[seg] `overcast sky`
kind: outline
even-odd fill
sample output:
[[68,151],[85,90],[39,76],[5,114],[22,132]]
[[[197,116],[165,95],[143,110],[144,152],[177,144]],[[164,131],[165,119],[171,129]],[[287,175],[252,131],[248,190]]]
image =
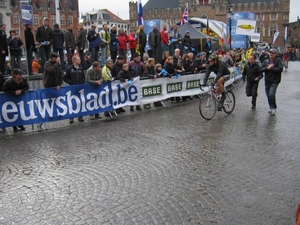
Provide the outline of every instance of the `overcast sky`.
[[[109,10],[113,13],[117,15],[121,18],[125,20],[125,19],[129,19],[129,2],[133,0],[109,0],[105,1],[103,0],[99,1],[95,0],[79,0],[79,10],[80,14],[89,11],[100,9],[105,9],[105,8]],[[300,18],[300,11],[299,0],[290,0],[291,5],[290,8],[290,21],[292,22],[296,21],[298,15]],[[143,5],[149,0],[142,0]],[[135,3],[138,0],[134,0]]]

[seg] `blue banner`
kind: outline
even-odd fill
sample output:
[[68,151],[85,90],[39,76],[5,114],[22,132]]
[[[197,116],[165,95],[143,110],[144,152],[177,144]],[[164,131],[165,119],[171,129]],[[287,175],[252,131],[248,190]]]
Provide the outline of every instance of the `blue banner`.
[[21,10],[22,22],[23,24],[27,24],[31,25],[33,24],[32,15],[32,6],[30,5],[21,5]]
[[[244,19],[255,20],[255,14],[251,12],[237,12],[235,13],[234,13],[232,18],[231,21],[231,44],[232,48],[245,48],[249,47],[247,45],[248,39],[247,35],[239,35],[235,34],[237,21],[239,19]],[[229,28],[229,18],[227,18],[227,34],[229,34],[230,33]],[[249,38],[251,38],[250,36]]]

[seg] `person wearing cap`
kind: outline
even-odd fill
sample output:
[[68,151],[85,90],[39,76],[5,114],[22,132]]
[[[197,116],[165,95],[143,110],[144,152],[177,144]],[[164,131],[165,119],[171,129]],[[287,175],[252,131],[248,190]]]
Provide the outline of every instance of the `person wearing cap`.
[[36,51],[35,42],[34,37],[32,31],[32,26],[29,24],[25,24],[25,31],[24,29],[25,39],[26,40],[25,42],[27,57],[27,63],[29,75],[31,75],[33,74],[32,67],[33,55],[33,51]]
[[110,52],[111,58],[115,64],[116,60],[118,51],[118,47],[117,32],[116,25],[113,25],[111,29],[110,34],[111,41],[109,47],[110,45]]
[[87,37],[86,39],[87,34],[85,29],[83,28],[83,24],[81,21],[78,25],[78,29],[75,42],[76,44],[76,54],[79,54],[81,62],[81,65],[84,70],[88,69],[84,58],[84,50],[86,45]]
[[45,88],[50,88],[55,87],[57,91],[59,91],[63,82],[62,75],[62,73],[60,63],[60,58],[59,58],[57,53],[53,52],[51,52],[50,55],[50,59],[45,63],[44,70],[43,84]]
[[[12,77],[5,81],[4,85],[3,86],[3,90],[6,94],[7,93],[18,96],[22,94],[30,88],[26,79],[22,77],[22,71],[19,69],[15,68],[14,70],[13,68],[13,73]],[[14,126],[13,127],[14,132],[18,132],[18,127],[23,131],[25,130],[25,127],[22,125],[18,126]]]
[[275,98],[277,88],[279,84],[281,81],[281,76],[283,69],[282,60],[276,55],[278,54],[277,50],[273,48],[269,50],[269,60],[265,60],[262,65],[261,68],[261,72],[265,72],[265,90],[270,110],[268,112],[275,116],[276,112],[277,106],[276,101],[276,96]]
[[183,44],[184,49],[184,53],[189,53],[191,51],[192,43],[190,36],[190,32],[191,31],[187,30],[184,36],[182,44]]
[[37,28],[36,35],[36,39],[37,41],[40,45],[40,49],[41,65],[43,71],[44,67],[44,66],[46,62],[47,61],[51,51],[51,44],[53,36],[53,32],[49,25],[49,20],[46,16],[43,20],[43,25]]
[[92,63],[96,61],[100,61],[98,59],[98,55],[101,43],[101,40],[99,34],[95,31],[96,27],[95,25],[92,25],[90,30],[89,30],[87,38],[89,42],[89,50],[91,54],[91,62],[89,63]]
[[126,60],[127,50],[127,46],[128,38],[123,29],[124,28],[120,28],[119,33],[118,37],[117,35],[118,45],[118,54],[119,56],[123,56]]
[[68,66],[72,65],[72,58],[74,54],[75,48],[75,37],[73,31],[73,24],[70,24],[68,29],[66,30],[65,35],[65,43],[67,54]]
[[61,67],[64,71],[65,68],[64,57],[63,46],[64,48],[64,35],[60,28],[59,29],[59,24],[55,23],[54,25],[53,34],[53,52],[55,52],[59,54]]
[[155,60],[155,62],[158,62],[159,60],[159,48],[161,44],[161,38],[160,33],[157,27],[157,25],[154,25],[153,28],[153,30],[149,33],[148,38],[148,43],[150,47],[153,51],[153,55],[152,56]]

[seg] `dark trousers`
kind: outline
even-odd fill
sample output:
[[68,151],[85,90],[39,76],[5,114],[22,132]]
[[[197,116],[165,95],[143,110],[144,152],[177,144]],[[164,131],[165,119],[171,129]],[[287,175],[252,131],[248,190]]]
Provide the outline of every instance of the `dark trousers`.
[[47,45],[49,46],[40,46],[40,50],[41,64],[42,71],[44,71],[44,68],[45,62],[49,59],[51,50],[51,45]]
[[0,51],[0,71],[4,76],[5,72],[5,61],[6,55],[1,53]]
[[117,51],[112,51],[110,52],[111,58],[113,61],[115,63],[117,55]]
[[246,95],[249,97],[253,96],[252,97],[252,105],[255,106],[256,106],[256,100],[258,95],[257,92],[258,86],[258,82],[254,82],[256,83],[247,83],[246,88]]
[[119,49],[118,52],[119,56],[123,56],[125,60],[126,63],[126,59],[127,57],[126,58],[127,53],[126,55],[127,51],[126,49]]
[[151,47],[153,51],[153,55],[152,58],[154,58],[156,63],[159,62],[159,45],[155,46],[153,46]]
[[267,96],[268,102],[270,109],[277,109],[276,101],[276,97],[275,96],[277,88],[279,84],[280,83],[267,83],[266,81],[265,86],[265,91]]
[[130,61],[134,60],[133,59],[134,53],[135,55],[136,49],[134,48],[132,48],[130,49],[131,55]]
[[[67,54],[68,66],[72,65],[72,58],[74,56],[74,49],[69,50],[71,49],[67,49]],[[72,55],[72,57],[70,56]]]
[[32,58],[33,50],[31,46],[30,48],[28,48],[26,49],[27,53],[27,61],[28,71],[30,75],[32,72],[32,64],[33,56]]
[[82,67],[84,71],[85,69],[86,71],[87,67],[84,57],[84,50],[78,50],[81,62],[81,67]]
[[53,49],[53,52],[55,52],[59,54],[61,67],[64,71],[65,67],[64,56],[63,49]]

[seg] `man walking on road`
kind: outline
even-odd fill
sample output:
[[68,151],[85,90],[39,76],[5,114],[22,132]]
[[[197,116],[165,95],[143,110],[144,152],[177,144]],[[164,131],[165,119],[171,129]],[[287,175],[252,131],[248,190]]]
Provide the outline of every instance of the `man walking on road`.
[[265,60],[260,71],[265,72],[265,90],[267,97],[270,110],[268,112],[272,114],[273,116],[274,114],[275,116],[277,107],[275,95],[276,94],[276,90],[281,80],[281,74],[283,70],[282,60],[277,56],[278,53],[276,49],[270,49],[269,52],[270,58],[269,60]]

